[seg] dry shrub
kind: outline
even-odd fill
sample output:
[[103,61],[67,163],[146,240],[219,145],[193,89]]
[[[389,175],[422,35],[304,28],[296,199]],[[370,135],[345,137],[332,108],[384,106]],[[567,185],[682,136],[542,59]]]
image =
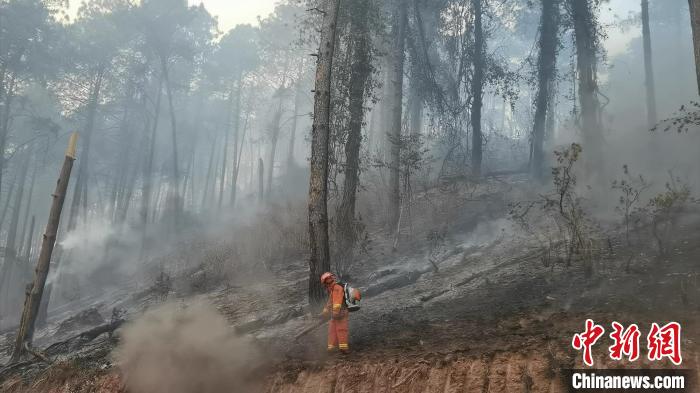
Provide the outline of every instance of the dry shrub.
[[124,376],[124,383],[130,393],[189,393],[240,392],[251,391],[252,385],[248,377],[253,370],[260,365],[261,359],[251,342],[244,338],[234,335],[223,317],[210,306],[200,303],[184,308],[176,304],[166,304],[149,311],[123,328],[121,345],[116,352],[115,358]]
[[232,237],[238,260],[245,266],[263,266],[268,270],[275,264],[288,264],[289,259],[300,258],[308,251],[308,224],[305,205],[299,204],[273,205],[258,214],[255,218],[245,225],[236,229]]

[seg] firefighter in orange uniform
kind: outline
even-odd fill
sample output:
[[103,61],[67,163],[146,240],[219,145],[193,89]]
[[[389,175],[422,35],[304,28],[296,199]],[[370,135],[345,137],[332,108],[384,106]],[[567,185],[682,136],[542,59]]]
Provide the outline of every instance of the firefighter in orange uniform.
[[330,321],[328,327],[328,351],[333,351],[338,349],[343,353],[348,353],[349,349],[348,344],[349,333],[348,328],[348,311],[345,303],[343,286],[338,283],[335,276],[331,273],[327,272],[321,276],[321,281],[329,295],[327,303],[322,312],[322,316],[326,318],[330,317]]

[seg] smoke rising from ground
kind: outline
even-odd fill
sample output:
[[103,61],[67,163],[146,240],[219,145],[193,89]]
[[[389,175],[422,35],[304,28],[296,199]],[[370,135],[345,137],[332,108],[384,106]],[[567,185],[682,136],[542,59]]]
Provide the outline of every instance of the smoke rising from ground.
[[202,302],[186,307],[176,304],[168,304],[152,309],[123,329],[121,346],[117,352],[116,359],[123,374],[126,386],[129,392],[138,393],[190,393],[239,392],[249,391],[250,386],[247,378],[252,370],[259,365],[261,359],[254,346],[249,340],[234,335],[223,317],[212,307]]

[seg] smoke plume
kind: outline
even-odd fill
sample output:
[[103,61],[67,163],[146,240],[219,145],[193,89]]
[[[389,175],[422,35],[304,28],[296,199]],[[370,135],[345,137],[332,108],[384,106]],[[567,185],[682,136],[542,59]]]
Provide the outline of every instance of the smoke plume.
[[260,357],[250,341],[234,334],[224,318],[209,305],[199,303],[185,308],[176,304],[167,304],[149,311],[123,329],[121,346],[116,355],[128,391],[135,393],[189,393],[244,392],[251,391],[249,375],[254,368],[260,365]]

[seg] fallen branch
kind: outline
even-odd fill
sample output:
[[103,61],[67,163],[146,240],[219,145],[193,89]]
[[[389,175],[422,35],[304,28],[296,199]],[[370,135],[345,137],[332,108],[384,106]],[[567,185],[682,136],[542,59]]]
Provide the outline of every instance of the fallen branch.
[[111,333],[121,326],[126,320],[119,319],[104,325],[101,325],[83,332],[79,334],[73,336],[63,341],[58,342],[51,345],[45,349],[44,353],[50,353],[54,350],[75,340],[78,339],[82,340],[84,342],[88,342],[93,340],[102,334],[107,333]]

